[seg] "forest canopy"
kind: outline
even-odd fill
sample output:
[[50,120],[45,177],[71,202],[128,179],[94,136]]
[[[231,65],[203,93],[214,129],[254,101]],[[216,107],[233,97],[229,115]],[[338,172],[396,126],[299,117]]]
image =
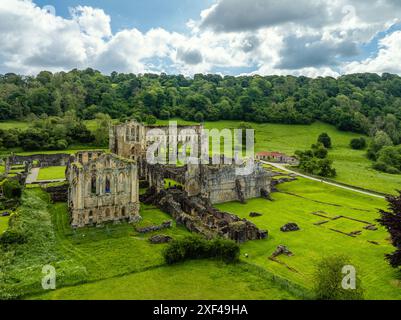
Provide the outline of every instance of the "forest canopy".
[[37,76],[23,76],[12,74],[0,75],[0,120],[23,119],[32,114],[39,116],[63,116],[65,112],[73,110],[79,119],[93,119],[97,113],[107,114],[114,118],[133,117],[144,121],[151,115],[160,119],[175,117],[196,121],[236,120],[292,124],[309,124],[317,120],[334,125],[341,130],[363,133],[373,136],[379,131],[385,132],[396,146],[401,142],[400,126],[401,116],[401,77],[390,74],[357,74],[341,76],[337,79],[329,77],[312,79],[307,77],[283,76],[222,76],[214,74],[203,75],[199,73],[192,78],[187,78],[182,75],[150,74],[139,75],[114,73],[106,75],[92,69],[75,70],[53,74],[47,71],[40,72]]

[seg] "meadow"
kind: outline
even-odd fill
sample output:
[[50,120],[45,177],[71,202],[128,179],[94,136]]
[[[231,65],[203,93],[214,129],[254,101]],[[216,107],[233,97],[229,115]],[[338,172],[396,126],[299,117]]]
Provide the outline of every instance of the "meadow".
[[[268,240],[251,241],[241,245],[241,264],[227,265],[217,261],[191,261],[172,266],[165,265],[162,255],[164,245],[152,245],[147,241],[150,236],[161,233],[177,238],[190,234],[183,226],[173,224],[173,228],[144,235],[137,233],[132,225],[126,223],[106,225],[100,228],[86,228],[75,230],[70,228],[66,203],[50,204],[48,195],[38,187],[25,189],[22,204],[17,213],[20,226],[29,230],[30,241],[14,249],[14,254],[6,255],[0,249],[0,256],[5,258],[5,272],[7,281],[0,285],[0,292],[3,298],[17,294],[29,299],[235,299],[301,299],[311,297],[313,278],[316,263],[323,257],[340,254],[347,255],[361,277],[366,297],[370,299],[398,299],[401,288],[401,274],[390,267],[383,256],[393,250],[385,230],[378,226],[378,231],[370,231],[363,228],[370,224],[377,224],[378,208],[386,208],[385,200],[357,194],[313,181],[300,180],[279,185],[279,192],[272,194],[272,201],[264,199],[253,199],[244,204],[235,202],[218,205],[219,209],[230,212],[254,222],[258,227],[269,231]],[[152,206],[141,205],[141,214],[144,219],[134,227],[156,225],[172,218]],[[44,264],[55,265],[57,272],[57,290],[44,293],[40,286],[41,269]],[[279,256],[280,263],[268,259],[279,244],[285,245],[294,253],[293,257]],[[282,233],[279,228],[290,221],[300,225],[301,231],[290,233]],[[249,212],[263,213],[262,217],[250,218]],[[354,237],[344,234],[360,230],[360,234]],[[320,226],[314,224],[328,221]]]
[[[3,280],[0,284],[0,298],[24,297],[28,299],[185,299],[218,299],[222,297],[233,299],[297,299],[305,294],[302,289],[284,280],[277,281],[276,277],[260,268],[242,263],[229,265],[216,261],[192,261],[172,266],[166,266],[161,252],[166,245],[152,245],[147,239],[155,234],[162,233],[177,238],[190,234],[185,228],[175,225],[171,229],[140,235],[130,223],[108,224],[101,228],[86,228],[75,230],[70,229],[66,203],[51,204],[47,194],[38,187],[25,189],[22,206],[17,211],[17,225],[28,232],[28,243],[16,246],[7,252],[0,250],[0,255],[3,259]],[[141,205],[142,220],[135,227],[141,227],[159,224],[172,218],[152,206]],[[53,265],[57,272],[57,291],[44,292],[40,285],[43,275],[40,269],[47,264]]]
[[[258,124],[254,123],[251,124],[255,131],[255,152],[266,151],[276,151],[284,153],[288,155],[292,155],[298,150],[305,150],[310,149],[311,145],[316,143],[318,136],[324,132],[328,133],[331,138],[333,146],[329,151],[329,157],[333,162],[333,166],[337,171],[337,176],[333,179],[339,182],[383,193],[395,194],[396,190],[401,189],[401,175],[393,175],[380,172],[373,169],[371,161],[366,158],[366,150],[353,150],[350,146],[350,140],[364,135],[341,131],[330,125],[319,122],[316,122],[311,125]],[[237,129],[241,121],[219,121],[217,122],[204,122],[205,129]],[[172,119],[182,125],[190,125],[195,123],[178,119]],[[168,120],[160,120],[156,123],[164,126],[168,124]]]
[[111,299],[116,300],[172,300],[219,300],[223,298],[229,300],[290,300],[297,299],[295,295],[282,288],[279,284],[272,282],[270,278],[265,276],[264,272],[246,264],[240,264],[228,265],[219,261],[197,260],[171,266],[163,266],[142,272],[134,273],[119,277],[73,287],[62,288],[33,298],[51,300],[73,300],[78,298],[86,301],[90,299],[103,300]]
[[0,235],[8,228],[8,224],[9,218],[8,216],[2,217],[4,216],[0,216]]
[[64,166],[56,166],[52,167],[40,168],[39,173],[37,180],[41,181],[52,180],[65,179],[65,173],[66,167]]
[[[343,255],[348,256],[360,275],[367,299],[399,299],[401,291],[401,275],[398,271],[390,267],[383,257],[394,250],[390,243],[388,233],[374,221],[379,217],[378,208],[385,208],[386,204],[384,200],[354,193],[317,182],[301,179],[296,181],[279,185],[279,192],[272,194],[272,201],[261,199],[250,199],[244,206],[236,202],[223,204],[216,206],[221,210],[235,214],[242,218],[246,218],[255,223],[258,227],[269,231],[269,236],[267,240],[246,242],[241,248],[242,252],[250,255],[246,262],[254,264],[305,287],[310,288],[313,282],[313,274],[316,263],[324,256]],[[280,256],[278,260],[284,264],[267,259],[280,244],[285,245],[294,253],[294,257]],[[285,233],[279,230],[284,225],[291,222],[297,223],[301,231]],[[378,231],[371,231],[364,228],[371,224],[377,225]],[[257,212],[264,215],[254,218],[248,217],[250,212]],[[360,231],[360,235],[350,236],[349,233]]]
[[[329,134],[332,140],[333,146],[329,153],[329,157],[334,163],[333,165],[337,171],[336,181],[347,184],[383,193],[394,194],[396,190],[401,189],[401,175],[393,175],[384,173],[377,171],[372,168],[372,162],[366,158],[366,150],[354,150],[349,147],[351,139],[360,137],[362,135],[349,132],[340,131],[330,125],[318,122],[311,125],[258,124],[253,122],[251,126],[255,129],[256,139],[255,151],[277,151],[285,153],[292,156],[296,150],[304,150],[309,149],[311,145],[315,143],[320,133],[325,132]],[[61,151],[27,152],[20,150],[12,150],[19,155],[29,155],[37,153],[51,154],[58,153],[63,153],[72,154],[78,151],[88,149],[97,149],[83,145],[77,146],[70,146],[69,149]],[[205,122],[204,124],[206,129],[233,129],[238,128],[240,121],[219,121],[217,122]],[[0,128],[5,129],[14,127],[24,129],[30,125],[26,122],[13,121],[9,122],[0,122]],[[84,122],[90,130],[94,132],[96,128],[96,120],[86,120]],[[190,121],[186,121],[179,119],[171,119],[181,125],[190,125],[195,123]],[[158,120],[157,125],[164,125],[168,124],[169,120]]]

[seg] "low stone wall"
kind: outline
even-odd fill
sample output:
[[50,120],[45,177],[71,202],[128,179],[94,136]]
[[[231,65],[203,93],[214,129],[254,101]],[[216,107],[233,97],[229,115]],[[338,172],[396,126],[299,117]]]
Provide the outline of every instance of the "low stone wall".
[[63,166],[68,164],[70,158],[70,154],[36,154],[34,155],[25,156],[15,155],[11,155],[8,159],[8,163],[10,166],[26,164],[27,163],[33,164],[34,162],[38,162],[37,167],[41,167],[41,168],[45,167],[54,166]]
[[50,186],[48,187],[44,186],[43,189],[50,194],[50,195],[52,202],[67,202],[68,200],[68,184],[67,183],[57,186]]
[[254,240],[265,239],[269,235],[267,231],[260,230],[251,222],[245,219],[241,219],[233,214],[219,211],[211,205],[210,201],[196,196],[192,197],[188,197],[184,191],[177,189],[162,190],[157,192],[155,187],[148,189],[147,193],[141,196],[141,201],[147,204],[151,204],[155,205],[172,216],[177,222],[183,225],[192,232],[200,233],[209,239],[219,237],[230,239],[241,243],[250,240]]

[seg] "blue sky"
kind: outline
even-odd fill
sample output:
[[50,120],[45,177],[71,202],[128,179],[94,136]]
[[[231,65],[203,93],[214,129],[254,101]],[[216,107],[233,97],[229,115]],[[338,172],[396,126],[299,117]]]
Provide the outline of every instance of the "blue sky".
[[[147,72],[192,75],[196,73],[215,73],[232,75],[249,74],[268,74],[318,76],[337,76],[344,74],[360,72],[393,73],[401,74],[401,12],[401,1],[387,0],[335,0],[212,0],[37,0],[0,0],[0,73],[11,72],[26,74],[34,74],[42,70],[48,70],[54,72],[91,67],[106,73],[113,71],[139,73]],[[55,7],[55,16],[42,9],[49,5]]]
[[170,31],[183,32],[189,32],[186,23],[189,19],[199,19],[199,15],[201,11],[211,6],[216,1],[212,0],[65,0],[61,1],[47,0],[36,0],[37,5],[43,7],[50,4],[56,8],[56,13],[66,18],[70,17],[69,8],[79,6],[89,6],[103,9],[107,14],[111,16],[111,24],[113,33],[123,29],[136,28],[143,32],[145,32],[152,28],[160,27]]

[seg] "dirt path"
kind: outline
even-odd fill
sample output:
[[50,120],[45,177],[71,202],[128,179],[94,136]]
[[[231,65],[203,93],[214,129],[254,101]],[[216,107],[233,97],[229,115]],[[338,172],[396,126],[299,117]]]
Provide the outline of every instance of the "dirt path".
[[320,179],[304,174],[291,170],[287,168],[283,165],[281,164],[263,161],[261,161],[261,163],[270,165],[279,169],[293,174],[304,178],[322,183],[334,186],[340,188],[355,192],[366,195],[383,199],[385,199],[385,197],[377,194],[355,188],[349,187],[339,184],[332,182],[330,182]]
[[27,177],[26,182],[26,184],[31,184],[35,182],[36,182],[36,181],[38,177],[40,168],[32,168],[31,171]]

